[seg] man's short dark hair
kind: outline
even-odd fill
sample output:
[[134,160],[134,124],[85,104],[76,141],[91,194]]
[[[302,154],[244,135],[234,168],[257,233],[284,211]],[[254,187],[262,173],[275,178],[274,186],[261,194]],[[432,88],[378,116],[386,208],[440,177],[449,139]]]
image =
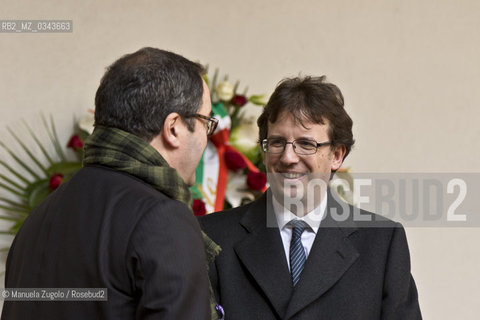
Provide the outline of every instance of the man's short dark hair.
[[[203,90],[202,75],[206,72],[202,66],[174,53],[154,48],[147,47],[121,57],[108,68],[102,79],[95,98],[95,125],[118,128],[133,134],[149,142],[160,132],[166,118],[171,112],[176,112],[182,116],[190,115],[197,112],[202,103]],[[193,119],[184,119],[190,130],[193,130]]]
[[340,145],[345,145],[346,149],[346,153],[344,158],[348,155],[354,143],[352,128],[353,123],[350,117],[344,109],[344,100],[341,91],[335,85],[325,81],[325,76],[319,77],[306,76],[308,77],[302,77],[288,78],[281,81],[277,86],[260,116],[257,121],[259,129],[259,134],[260,142],[268,136],[268,122],[275,123],[281,113],[286,112],[294,117],[294,119],[304,126],[304,122],[309,121],[314,123],[325,124],[325,119],[329,122],[329,137],[332,147]]

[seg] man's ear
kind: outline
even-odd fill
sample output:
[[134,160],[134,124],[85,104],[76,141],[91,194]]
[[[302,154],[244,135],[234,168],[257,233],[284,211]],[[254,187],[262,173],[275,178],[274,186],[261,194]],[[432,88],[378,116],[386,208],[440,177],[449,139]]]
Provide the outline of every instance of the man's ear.
[[178,148],[181,144],[181,139],[182,130],[184,130],[185,126],[182,122],[181,116],[177,113],[170,113],[165,119],[161,132],[162,136],[166,146],[172,148]]
[[333,170],[334,171],[339,169],[342,164],[344,157],[345,157],[346,149],[345,145],[338,145],[334,147],[332,154],[332,159],[331,170]]

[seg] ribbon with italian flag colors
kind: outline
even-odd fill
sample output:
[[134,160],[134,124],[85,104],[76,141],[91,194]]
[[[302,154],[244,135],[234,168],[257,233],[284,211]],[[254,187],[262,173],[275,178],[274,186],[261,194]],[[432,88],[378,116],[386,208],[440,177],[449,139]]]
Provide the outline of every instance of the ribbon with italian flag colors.
[[[219,121],[216,131],[210,138],[204,153],[196,170],[196,180],[195,184],[191,189],[194,199],[201,199],[205,204],[206,213],[223,210],[224,206],[228,177],[228,168],[225,159],[225,152],[235,153],[245,161],[247,167],[250,172],[259,172],[258,168],[244,155],[229,144],[229,140],[231,124],[231,120],[221,101],[216,103],[212,104],[212,113]],[[265,191],[266,187],[262,190]]]

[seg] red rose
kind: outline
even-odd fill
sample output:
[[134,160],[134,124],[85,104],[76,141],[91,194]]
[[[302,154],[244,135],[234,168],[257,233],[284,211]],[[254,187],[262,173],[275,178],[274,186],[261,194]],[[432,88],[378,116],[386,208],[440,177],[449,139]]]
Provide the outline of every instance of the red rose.
[[54,173],[50,179],[49,184],[49,190],[52,191],[59,187],[63,180],[63,175],[59,173]]
[[193,211],[195,216],[202,216],[206,214],[206,208],[205,204],[202,200],[198,199],[194,199],[193,202]]
[[76,152],[77,151],[82,149],[84,145],[83,140],[76,134],[72,136],[67,145],[67,147],[73,148]]
[[235,106],[241,107],[244,106],[247,102],[247,98],[245,96],[241,95],[236,95],[232,98],[231,103]]
[[246,168],[247,164],[243,157],[236,152],[230,151],[226,151],[224,157],[225,155],[225,159],[226,165],[229,170],[236,171]]
[[247,184],[251,190],[261,190],[266,186],[267,178],[265,173],[261,172],[254,172],[250,171],[248,174],[247,179]]

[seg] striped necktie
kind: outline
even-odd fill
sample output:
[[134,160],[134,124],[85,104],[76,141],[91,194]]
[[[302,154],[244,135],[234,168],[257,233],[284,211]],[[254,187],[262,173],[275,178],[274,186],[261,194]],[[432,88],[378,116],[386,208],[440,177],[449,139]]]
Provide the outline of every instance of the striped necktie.
[[290,269],[292,278],[293,286],[295,287],[299,279],[305,263],[306,259],[305,249],[304,248],[301,241],[301,236],[305,229],[309,227],[307,223],[301,220],[293,219],[289,223],[292,227],[292,237],[290,247]]

